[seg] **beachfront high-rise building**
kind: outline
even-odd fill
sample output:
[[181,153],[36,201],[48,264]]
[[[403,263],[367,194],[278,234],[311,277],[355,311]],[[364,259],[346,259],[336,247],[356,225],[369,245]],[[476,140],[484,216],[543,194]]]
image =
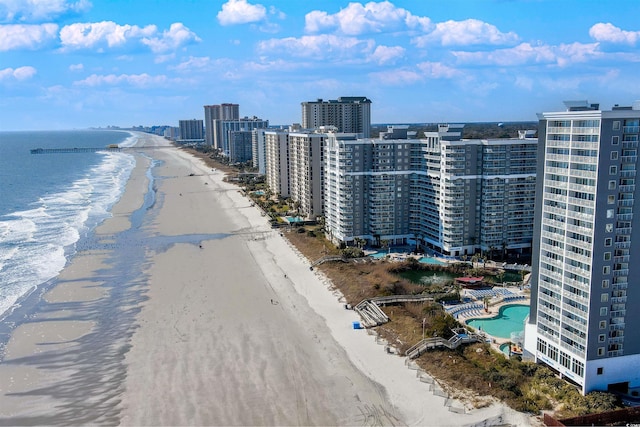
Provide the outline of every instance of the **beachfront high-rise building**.
[[336,100],[325,100],[319,99],[316,101],[302,102],[302,127],[306,129],[314,129],[324,126],[334,126],[339,133],[356,133],[365,138],[370,137],[371,127],[371,100],[365,97],[340,97]]
[[213,120],[213,135],[214,147],[221,151],[224,155],[229,156],[230,154],[230,148],[229,144],[231,132],[244,131],[252,131],[256,129],[265,129],[269,127],[269,122],[256,117],[244,117],[244,118],[229,120]]
[[398,138],[398,129],[392,129],[378,139],[358,139],[341,135],[330,135],[325,145],[325,194],[324,201],[325,227],[328,237],[336,244],[349,244],[360,238],[376,245],[383,239],[393,244],[410,244],[434,249],[445,254],[457,256],[474,254],[477,250],[528,253],[531,247],[534,200],[535,196],[537,139],[531,138],[532,134],[523,132],[518,139],[461,140],[463,125],[440,125],[438,132],[428,132],[423,139]]
[[264,130],[265,150],[265,163],[266,183],[273,194],[278,195],[284,198],[289,197],[288,136],[288,132],[283,130]]
[[204,142],[203,120],[195,119],[190,120],[179,120],[179,137],[178,142],[183,143],[192,143],[199,144]]
[[525,330],[525,350],[539,362],[543,362],[582,388],[583,394],[595,390],[626,390],[640,385],[640,315],[632,309],[640,303],[640,287],[636,283],[640,274],[640,251],[634,251],[633,241],[639,241],[640,209],[635,208],[635,199],[640,197],[640,186],[636,186],[638,143],[640,132],[640,104],[633,107],[615,107],[611,110],[600,110],[599,105],[582,102],[566,102],[566,111],[540,113],[539,120],[538,176],[532,263],[530,315]]
[[291,198],[301,216],[312,219],[322,214],[323,210],[324,144],[328,134],[301,130],[297,124],[286,130],[268,130],[264,132],[266,160],[266,181],[273,193],[285,198]]
[[239,111],[239,104],[225,103],[218,105],[204,105],[205,121],[204,120],[205,131],[205,141],[208,146],[220,148],[214,145],[214,136],[215,120],[236,120],[240,118]]
[[252,166],[257,169],[259,174],[266,174],[265,142],[264,133],[266,129],[255,129],[252,133]]
[[230,163],[244,163],[252,160],[253,154],[252,149],[253,135],[253,131],[243,130],[241,131],[231,131],[229,134],[229,159]]

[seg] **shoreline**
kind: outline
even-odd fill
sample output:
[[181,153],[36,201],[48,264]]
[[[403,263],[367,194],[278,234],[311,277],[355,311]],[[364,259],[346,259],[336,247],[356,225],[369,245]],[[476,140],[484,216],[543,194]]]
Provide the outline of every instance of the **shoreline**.
[[[309,263],[267,221],[235,185],[222,182],[223,172],[210,170],[202,160],[174,147],[136,153],[138,162],[120,201],[113,208],[113,216],[95,230],[103,242],[124,242],[101,250],[81,251],[67,266],[46,298],[54,310],[36,314],[30,323],[40,329],[37,336],[21,327],[15,330],[7,347],[7,357],[0,365],[0,381],[11,385],[0,393],[1,412],[0,424],[42,423],[47,424],[84,423],[134,425],[263,425],[354,424],[465,425],[488,421],[488,425],[513,420],[519,424],[527,420],[502,404],[457,415],[447,410],[443,398],[433,395],[398,356],[388,355],[365,330],[352,330],[351,322],[358,319],[356,313],[344,309],[328,279],[309,269]],[[107,277],[119,257],[141,253],[139,283],[126,284],[136,290],[115,313],[127,314],[118,336],[95,336],[110,321],[84,309],[119,289],[101,284],[129,277]],[[93,378],[74,363],[52,366],[59,356],[85,352],[89,342],[115,351],[104,356],[110,362],[107,383],[89,387]],[[140,160],[148,156],[161,162],[154,171],[156,200],[146,214],[139,229],[132,230],[132,215],[143,206],[142,198],[147,190],[146,166]],[[65,395],[52,385],[62,385],[70,381],[80,386],[80,393]],[[140,144],[169,144],[161,138],[143,134]],[[83,397],[88,405],[102,399],[93,413],[74,400]],[[125,241],[119,236],[131,232],[133,237]]]

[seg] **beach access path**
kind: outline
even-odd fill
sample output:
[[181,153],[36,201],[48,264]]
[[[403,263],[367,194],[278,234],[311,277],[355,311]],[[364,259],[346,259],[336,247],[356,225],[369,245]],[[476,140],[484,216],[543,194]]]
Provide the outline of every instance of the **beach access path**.
[[[127,230],[146,190],[145,167],[150,158],[159,162],[154,170],[156,200],[143,227],[167,245],[140,246],[145,252],[144,296],[134,308],[134,330],[119,354],[123,370],[109,396],[85,396],[98,409],[83,412],[82,418],[74,418],[73,405],[65,395],[32,392],[72,377],[82,385],[82,373],[66,365],[63,372],[38,370],[23,361],[36,353],[41,361],[58,346],[70,349],[81,336],[90,334],[99,318],[52,323],[55,313],[16,330],[8,346],[5,361],[0,367],[0,380],[12,385],[0,393],[3,420],[15,421],[34,413],[48,424],[193,425],[417,425],[448,426],[506,424],[526,425],[529,419],[501,404],[460,414],[449,412],[443,397],[435,396],[399,356],[387,354],[365,330],[353,330],[352,321],[359,320],[353,311],[344,309],[330,285],[267,221],[235,185],[223,182],[223,172],[211,170],[200,160],[170,145],[162,138],[141,133],[139,144],[164,148],[145,151],[120,202],[114,207],[113,214],[97,231],[107,237]],[[53,289],[49,298],[59,301],[99,299],[105,291],[96,286],[95,276],[109,256],[103,251],[85,251],[62,273],[63,284]]]

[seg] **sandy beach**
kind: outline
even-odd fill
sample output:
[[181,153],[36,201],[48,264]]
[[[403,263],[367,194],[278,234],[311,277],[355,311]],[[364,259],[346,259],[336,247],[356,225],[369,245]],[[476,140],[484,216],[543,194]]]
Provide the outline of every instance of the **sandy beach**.
[[456,414],[449,407],[463,409],[463,404],[435,395],[401,357],[387,353],[367,331],[351,329],[357,313],[343,308],[338,295],[322,275],[309,269],[309,264],[234,185],[223,182],[223,173],[208,168],[204,163],[160,138],[144,134],[138,144],[148,148],[135,151],[138,161],[123,197],[113,209],[113,216],[97,229],[94,243],[81,250],[43,297],[45,309],[32,314],[13,332],[0,367],[0,425],[48,424],[153,425],[423,425],[440,426],[528,424],[528,418],[500,404]]

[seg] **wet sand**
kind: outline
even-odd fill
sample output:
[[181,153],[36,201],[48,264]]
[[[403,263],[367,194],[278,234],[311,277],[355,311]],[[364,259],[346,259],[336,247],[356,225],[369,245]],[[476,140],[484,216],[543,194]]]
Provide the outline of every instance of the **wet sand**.
[[[100,244],[79,253],[63,272],[57,286],[44,296],[48,310],[33,314],[28,322],[15,329],[0,368],[0,424],[238,425],[456,425],[526,423],[526,418],[501,405],[459,414],[448,411],[444,398],[434,395],[399,356],[390,355],[365,331],[350,328],[357,314],[342,307],[335,292],[284,239],[234,186],[222,181],[223,175],[174,147],[142,151],[124,196],[113,210],[114,216],[96,230]],[[141,210],[149,182],[145,174],[151,157],[160,162],[154,169],[154,202]],[[144,134],[140,145],[168,145],[164,139]]]

